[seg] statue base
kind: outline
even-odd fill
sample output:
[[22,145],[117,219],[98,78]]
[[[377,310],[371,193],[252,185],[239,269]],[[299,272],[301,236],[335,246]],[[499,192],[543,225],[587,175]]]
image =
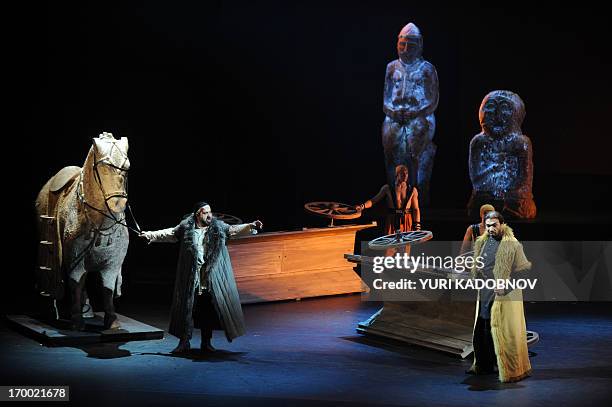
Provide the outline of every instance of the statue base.
[[34,339],[47,346],[70,346],[106,342],[125,342],[129,341],[163,339],[165,331],[116,313],[120,325],[120,329],[104,329],[104,312],[96,312],[94,318],[85,319],[85,330],[81,331],[72,330],[70,320],[43,321],[27,315],[8,315],[7,318],[11,326],[25,335]]

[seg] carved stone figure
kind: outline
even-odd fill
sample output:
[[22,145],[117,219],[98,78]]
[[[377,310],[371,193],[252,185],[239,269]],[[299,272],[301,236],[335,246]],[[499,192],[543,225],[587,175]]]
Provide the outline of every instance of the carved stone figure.
[[113,299],[121,295],[121,269],[129,244],[128,230],[125,225],[125,210],[127,203],[127,173],[130,164],[127,154],[129,141],[124,137],[117,141],[110,133],[104,133],[95,138],[82,168],[74,166],[63,168],[43,186],[36,200],[41,248],[39,252],[39,270],[37,278],[37,287],[40,293],[55,300],[63,298],[65,281],[67,281],[71,294],[71,318],[75,329],[84,329],[83,308],[86,299],[85,280],[88,272],[99,272],[102,280],[105,317],[104,328],[118,328],[119,324],[115,313]]
[[384,88],[383,110],[386,116],[382,128],[382,138],[388,183],[393,185],[396,165],[407,165],[412,178],[409,183],[417,186],[420,192],[422,202],[427,203],[429,199],[429,186],[436,146],[432,141],[435,130],[435,121],[434,112],[438,104],[438,82],[437,73],[433,65],[422,58],[422,37],[420,31],[416,25],[409,23],[399,33],[397,45],[398,58],[387,65]]
[[521,127],[525,114],[524,103],[518,95],[509,91],[498,90],[490,92],[483,100],[478,113],[482,131],[471,140],[469,152],[469,172],[473,188],[472,195],[468,204],[468,212],[474,217],[482,204],[489,203],[506,215],[516,218],[527,219],[536,217],[536,208],[532,193],[533,168],[531,140],[522,133]]

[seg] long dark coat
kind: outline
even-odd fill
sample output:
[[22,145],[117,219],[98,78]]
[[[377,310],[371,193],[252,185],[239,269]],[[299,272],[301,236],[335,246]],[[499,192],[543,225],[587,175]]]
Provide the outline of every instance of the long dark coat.
[[193,215],[186,218],[174,229],[174,233],[180,243],[180,248],[171,311],[169,333],[180,338],[191,338],[193,327],[193,308],[195,296],[200,287],[195,287],[195,273],[199,272],[201,281],[206,282],[212,297],[212,302],[228,341],[245,334],[246,330],[239,296],[226,243],[229,236],[229,225],[221,221],[214,219],[207,231],[204,244],[207,249],[204,255],[205,263],[201,270],[197,270],[197,261],[196,242],[194,238],[195,219]]

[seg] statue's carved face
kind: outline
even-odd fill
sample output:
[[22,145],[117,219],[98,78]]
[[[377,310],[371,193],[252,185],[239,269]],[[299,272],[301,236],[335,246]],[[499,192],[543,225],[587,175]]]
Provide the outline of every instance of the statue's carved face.
[[479,111],[479,119],[483,132],[488,135],[494,137],[499,137],[511,134],[520,134],[522,125],[525,115],[525,107],[523,101],[516,93],[505,90],[497,90],[489,92],[482,102]]
[[490,97],[485,103],[482,108],[481,115],[481,126],[486,133],[495,136],[501,136],[511,132],[514,109],[512,102],[504,98],[498,98]]
[[405,63],[409,63],[421,55],[422,47],[422,41],[420,37],[400,36],[397,43],[397,49],[399,58]]

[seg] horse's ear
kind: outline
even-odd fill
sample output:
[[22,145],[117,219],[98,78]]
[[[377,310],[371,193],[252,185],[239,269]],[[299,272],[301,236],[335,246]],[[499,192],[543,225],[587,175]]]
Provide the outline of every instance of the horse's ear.
[[119,141],[124,149],[125,152],[127,152],[129,147],[128,138],[126,137],[121,137],[121,139]]
[[100,144],[99,146],[100,139],[96,137],[95,137],[93,138],[92,139],[93,143],[92,144],[95,150],[99,152],[100,150]]

